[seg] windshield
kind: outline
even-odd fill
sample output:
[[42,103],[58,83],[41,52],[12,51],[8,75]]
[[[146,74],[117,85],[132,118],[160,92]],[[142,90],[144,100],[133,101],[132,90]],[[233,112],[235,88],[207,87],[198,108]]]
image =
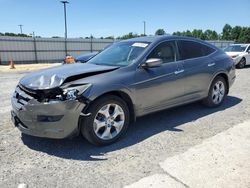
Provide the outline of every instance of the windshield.
[[126,66],[130,64],[135,62],[135,61],[142,53],[148,46],[150,44],[147,42],[134,42],[128,41],[130,42],[121,42],[114,44],[97,55],[91,59],[88,63],[100,65],[119,66]]
[[246,46],[244,45],[234,45],[230,46],[224,49],[225,52],[244,52],[246,48]]

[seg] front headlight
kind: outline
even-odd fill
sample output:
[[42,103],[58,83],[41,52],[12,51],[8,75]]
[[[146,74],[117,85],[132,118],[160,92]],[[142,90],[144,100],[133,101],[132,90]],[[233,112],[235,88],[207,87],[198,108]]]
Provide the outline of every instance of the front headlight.
[[235,58],[239,56],[239,54],[231,56],[231,58]]
[[63,95],[64,95],[66,100],[74,100],[78,98],[78,96],[79,96],[85,92],[91,85],[92,84],[85,84],[83,85],[75,86],[63,89]]
[[75,100],[77,98],[78,94],[76,93],[78,93],[77,89],[68,89],[64,91],[63,94],[65,96],[66,100]]

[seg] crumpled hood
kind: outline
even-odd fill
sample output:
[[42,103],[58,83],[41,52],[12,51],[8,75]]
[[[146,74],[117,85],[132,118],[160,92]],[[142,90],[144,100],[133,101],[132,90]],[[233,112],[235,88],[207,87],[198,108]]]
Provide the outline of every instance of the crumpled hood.
[[24,77],[20,80],[20,84],[27,88],[34,90],[39,90],[50,89],[55,88],[60,86],[64,83],[66,79],[73,78],[69,80],[71,80],[83,78],[86,76],[91,76],[105,72],[111,71],[116,69],[119,67],[111,66],[104,66],[85,63],[85,64],[80,63],[77,63],[73,64],[63,65],[61,66],[52,68],[32,73],[29,74]]

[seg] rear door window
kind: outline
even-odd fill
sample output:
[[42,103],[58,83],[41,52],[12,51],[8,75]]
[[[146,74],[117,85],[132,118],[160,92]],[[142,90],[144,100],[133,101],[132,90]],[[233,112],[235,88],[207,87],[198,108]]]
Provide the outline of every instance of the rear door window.
[[178,41],[177,41],[179,52],[179,59],[182,60],[196,58],[209,55],[215,51],[216,50],[210,47],[197,42],[192,41],[180,40]]

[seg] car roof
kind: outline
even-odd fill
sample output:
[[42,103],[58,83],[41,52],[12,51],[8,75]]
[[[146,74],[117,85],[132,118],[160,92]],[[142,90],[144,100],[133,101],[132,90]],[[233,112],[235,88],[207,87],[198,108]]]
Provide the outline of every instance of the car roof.
[[231,44],[231,46],[239,45],[243,46],[247,46],[250,45],[250,44],[239,43],[237,44]]
[[203,41],[202,40],[191,37],[176,36],[174,35],[162,35],[160,36],[153,36],[139,37],[126,40],[125,41],[143,42],[150,42],[148,43],[158,42],[164,40],[171,40],[171,39],[175,40],[179,39],[188,40],[200,41],[205,42]]

